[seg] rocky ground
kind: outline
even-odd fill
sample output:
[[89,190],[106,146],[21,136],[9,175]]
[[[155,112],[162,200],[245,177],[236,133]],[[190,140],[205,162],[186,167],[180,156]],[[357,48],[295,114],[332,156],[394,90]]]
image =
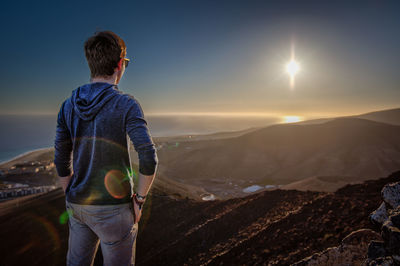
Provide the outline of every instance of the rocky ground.
[[[355,230],[362,229],[377,230],[368,219],[369,215],[381,205],[381,189],[386,183],[400,181],[400,172],[396,172],[388,177],[353,185],[347,185],[334,193],[316,192],[305,192],[293,190],[282,190],[264,191],[241,198],[203,202],[187,199],[171,198],[158,188],[153,188],[145,206],[143,215],[139,225],[139,234],[137,240],[137,265],[289,265],[328,248],[341,245],[343,239]],[[68,229],[65,219],[65,200],[62,191],[59,189],[26,201],[20,201],[7,212],[0,214],[0,238],[8,241],[0,241],[1,265],[64,265],[67,248]],[[96,256],[96,265],[102,265],[101,251]]]
[[379,208],[370,215],[370,219],[374,226],[380,230],[382,238],[370,242],[368,248],[368,258],[365,262],[365,265],[400,265],[400,182],[390,183],[385,185],[381,192],[383,200]]
[[[294,263],[317,252],[339,245],[342,239],[355,230],[365,228],[375,229],[368,218],[369,214],[379,207],[381,199],[381,189],[386,183],[400,180],[400,171],[388,177],[355,185],[349,185],[339,190],[335,193],[303,192],[292,190],[284,191],[278,190],[261,192],[244,198],[203,203],[196,203],[186,202],[187,208],[191,211],[189,220],[185,217],[187,212],[181,212],[178,202],[165,202],[163,207],[159,209],[153,208],[146,212],[152,218],[146,221],[138,238],[138,263],[145,265],[157,265],[164,263],[171,265],[199,265],[203,264],[218,265],[248,265],[259,264],[264,265],[273,264],[286,265]],[[164,228],[162,235],[153,234],[158,228]]]

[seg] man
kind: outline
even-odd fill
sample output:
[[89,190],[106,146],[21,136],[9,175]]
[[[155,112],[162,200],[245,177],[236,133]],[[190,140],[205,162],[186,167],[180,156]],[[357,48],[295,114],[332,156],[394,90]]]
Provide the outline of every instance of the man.
[[[113,32],[105,31],[96,33],[84,43],[85,54],[91,73],[90,83],[81,86],[73,91],[71,96],[62,103],[58,116],[55,143],[55,154],[54,161],[62,187],[66,195],[66,207],[69,214],[69,241],[67,257],[67,265],[92,265],[100,242],[104,265],[134,265],[137,233],[143,205],[154,179],[158,162],[155,146],[150,135],[142,109],[138,101],[131,95],[122,93],[117,86],[129,62],[126,57],[126,46],[123,40]],[[136,191],[134,194],[131,165],[127,145],[129,136],[139,157],[139,171]],[[73,156],[71,171],[71,152]]]

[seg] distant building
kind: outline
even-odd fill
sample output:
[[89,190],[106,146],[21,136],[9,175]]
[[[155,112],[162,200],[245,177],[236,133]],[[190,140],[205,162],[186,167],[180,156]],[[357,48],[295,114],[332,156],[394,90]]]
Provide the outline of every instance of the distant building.
[[18,197],[28,195],[39,193],[46,192],[53,190],[57,188],[56,186],[38,186],[36,187],[28,187],[12,188],[0,190],[0,199],[6,199]]

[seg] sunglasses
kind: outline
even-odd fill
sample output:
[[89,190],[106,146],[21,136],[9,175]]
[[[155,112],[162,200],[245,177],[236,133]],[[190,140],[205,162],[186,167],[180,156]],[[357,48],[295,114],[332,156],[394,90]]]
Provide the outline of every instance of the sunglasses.
[[123,58],[123,59],[125,63],[125,68],[127,68],[129,64],[130,60],[131,59],[125,58]]

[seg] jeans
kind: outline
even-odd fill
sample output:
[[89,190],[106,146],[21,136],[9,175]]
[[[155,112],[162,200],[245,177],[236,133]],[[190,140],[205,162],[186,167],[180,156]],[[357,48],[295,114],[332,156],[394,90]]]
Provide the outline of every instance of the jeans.
[[132,203],[127,203],[115,205],[83,205],[71,203],[66,200],[66,208],[69,214],[68,224],[69,226],[69,235],[67,259],[67,265],[93,265],[95,256],[99,243],[100,243],[102,253],[105,266],[123,265],[135,265],[135,261],[136,239],[138,231],[138,223],[134,224],[133,209]]

